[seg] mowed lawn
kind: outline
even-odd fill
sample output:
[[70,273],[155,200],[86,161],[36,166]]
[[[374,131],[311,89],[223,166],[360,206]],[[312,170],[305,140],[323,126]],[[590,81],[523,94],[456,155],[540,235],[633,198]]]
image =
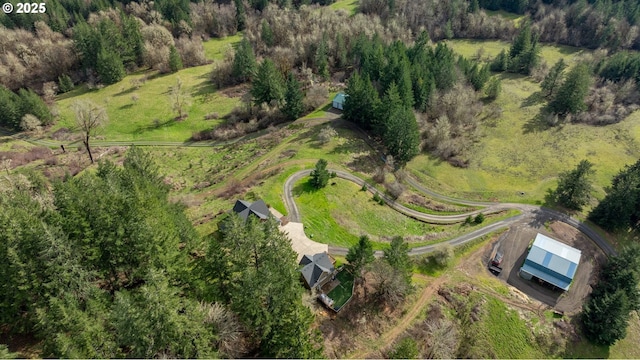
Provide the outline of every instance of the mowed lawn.
[[[552,128],[545,128],[537,117],[544,102],[537,102],[532,95],[540,90],[539,84],[524,76],[512,74],[498,74],[502,81],[502,92],[496,103],[504,111],[497,120],[484,121],[481,127],[482,137],[469,153],[470,165],[467,169],[457,168],[427,155],[417,156],[407,167],[427,185],[438,191],[463,198],[474,198],[507,201],[543,202],[547,189],[556,187],[558,174],[573,168],[583,159],[587,159],[595,164],[595,197],[604,197],[604,187],[609,186],[612,177],[625,165],[635,162],[640,154],[640,115],[637,111],[619,124],[600,127],[577,124],[568,124]],[[482,47],[486,54],[496,54],[509,44],[495,41],[482,42],[464,40],[449,42],[456,51],[465,55],[474,54]],[[552,65],[557,59],[563,58],[572,66],[584,53],[575,48],[543,46],[542,55]]]
[[341,283],[333,289],[326,295],[334,301],[334,308],[339,309],[350,299],[353,293],[353,286],[354,278],[352,274],[345,270],[341,270],[336,276],[337,280]]
[[[69,93],[60,95],[57,102],[61,117],[52,131],[62,128],[75,129],[75,117],[71,107],[75,100],[89,100],[106,107],[109,121],[100,135],[106,140],[121,141],[138,140],[161,141],[187,141],[194,132],[210,128],[221,120],[205,120],[205,115],[215,113],[221,117],[227,114],[240,103],[239,98],[232,98],[215,89],[209,80],[213,65],[209,64],[182,70],[174,74],[158,74],[152,71],[141,72],[127,76],[118,83],[95,90],[89,90],[85,85],[81,86]],[[169,89],[176,84],[179,77],[186,91],[191,96],[191,105],[187,107],[188,117],[180,122],[175,120],[177,113],[173,111],[169,95]],[[209,60],[221,60],[226,50],[241,39],[240,34],[228,38],[208,40],[204,45],[206,55]],[[132,82],[145,77],[149,79],[137,89]],[[133,100],[135,95],[139,100]]]
[[368,235],[378,249],[382,248],[385,237],[387,242],[394,236],[421,235],[434,230],[433,225],[420,222],[403,215],[385,205],[380,205],[372,200],[372,195],[368,192],[361,191],[359,186],[349,181],[341,179],[331,179],[329,184],[326,188],[319,190],[312,189],[307,177],[294,186],[293,193],[300,212],[307,236],[316,241],[340,246],[349,247],[356,243],[359,235]]

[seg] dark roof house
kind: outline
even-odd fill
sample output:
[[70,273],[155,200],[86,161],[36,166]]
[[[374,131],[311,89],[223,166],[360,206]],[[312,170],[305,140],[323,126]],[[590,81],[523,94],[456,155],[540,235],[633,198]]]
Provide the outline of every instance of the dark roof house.
[[266,220],[270,216],[270,212],[264,201],[260,199],[252,203],[244,200],[237,200],[232,210],[239,215],[245,222],[251,214],[256,217],[262,220]]
[[304,266],[300,271],[309,289],[324,285],[327,282],[331,280],[335,272],[335,268],[327,253],[322,253],[318,253],[314,255],[304,255],[299,264]]
[[530,280],[534,276],[565,291],[569,290],[572,281],[574,277],[581,258],[581,251],[558,241],[538,233],[530,250],[520,271],[520,276],[525,279]]

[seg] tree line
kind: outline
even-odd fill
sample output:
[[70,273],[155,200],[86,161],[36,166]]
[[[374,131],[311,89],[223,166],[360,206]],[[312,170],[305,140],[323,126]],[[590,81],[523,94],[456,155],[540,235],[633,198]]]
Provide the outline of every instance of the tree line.
[[186,216],[182,204],[169,201],[167,188],[149,156],[138,148],[127,151],[122,168],[108,162],[100,162],[96,172],[50,183],[35,172],[8,176],[14,185],[0,189],[0,257],[4,265],[0,271],[0,320],[4,337],[27,333],[42,342],[42,357],[121,358],[189,357],[238,357],[253,354],[269,357],[319,357],[322,349],[310,327],[314,317],[303,304],[295,258],[288,239],[279,231],[274,221],[242,223],[239,217],[233,216],[224,231],[204,239],[199,236]]

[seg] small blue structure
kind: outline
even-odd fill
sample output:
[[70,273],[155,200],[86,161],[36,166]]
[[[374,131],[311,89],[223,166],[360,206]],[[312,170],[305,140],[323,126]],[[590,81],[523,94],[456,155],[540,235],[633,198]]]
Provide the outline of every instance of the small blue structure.
[[341,92],[337,93],[332,102],[332,107],[341,110],[343,110],[344,103],[347,96],[345,93]]
[[559,288],[563,290],[568,291],[577,269],[581,256],[581,251],[541,234],[537,234],[534,242],[520,271],[520,276],[526,280],[530,280],[535,277]]

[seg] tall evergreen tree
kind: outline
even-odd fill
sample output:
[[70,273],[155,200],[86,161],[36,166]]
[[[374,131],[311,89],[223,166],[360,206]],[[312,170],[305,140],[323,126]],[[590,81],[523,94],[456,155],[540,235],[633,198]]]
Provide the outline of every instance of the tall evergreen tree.
[[263,19],[261,23],[261,38],[267,47],[272,47],[274,43],[274,37],[273,32],[270,25],[269,24],[266,20],[267,19]]
[[363,78],[357,71],[349,78],[345,92],[347,96],[344,105],[343,116],[346,120],[351,121],[360,125],[366,129],[373,129],[377,122],[377,118],[378,114],[376,110],[379,106],[380,100],[377,92],[367,76]]
[[549,72],[545,77],[540,85],[545,97],[550,98],[553,96],[558,86],[561,84],[563,76],[563,71],[567,66],[563,59],[561,59],[553,65]]
[[555,97],[549,104],[549,109],[553,112],[561,115],[565,115],[571,113],[577,113],[585,109],[586,107],[584,100],[588,92],[590,86],[591,80],[589,68],[584,64],[578,64],[569,71],[564,82],[560,87]]
[[626,167],[622,170],[613,178],[611,187],[607,190],[607,194],[605,197],[589,215],[589,219],[608,230],[618,230],[630,228],[638,228],[640,224],[640,160],[634,164]]
[[170,48],[169,59],[169,65],[170,71],[174,73],[182,69],[183,65],[181,57],[176,48],[172,45]]
[[574,170],[560,174],[558,185],[554,193],[556,200],[563,205],[570,209],[577,210],[581,210],[583,206],[587,204],[590,198],[590,194],[592,190],[592,175],[596,172],[593,169],[593,164],[587,160],[582,160]]
[[124,78],[125,74],[125,70],[122,61],[117,53],[108,51],[104,48],[99,52],[97,60],[96,70],[101,80],[105,85],[109,85],[118,82]]
[[299,83],[291,71],[287,79],[286,88],[284,99],[285,103],[282,110],[289,120],[295,120],[303,113],[304,109],[303,98],[304,100],[304,94],[303,94]]
[[323,37],[316,51],[315,58],[315,62],[317,73],[324,81],[328,80],[330,75],[329,72],[328,53],[326,41],[325,36],[327,35],[323,35]]
[[419,129],[413,111],[402,102],[396,86],[392,84],[382,102],[380,118],[384,118],[381,127],[380,133],[386,148],[400,167],[404,166],[409,161],[419,153],[420,138]]
[[299,274],[295,260],[296,256],[291,247],[289,239],[279,230],[275,220],[260,221],[250,216],[245,223],[235,213],[222,231],[220,246],[224,255],[221,263],[215,266],[228,268],[231,275],[229,282],[231,305],[260,342],[261,355],[274,358],[314,358],[320,356],[322,351],[311,330],[313,316],[307,307],[303,305],[301,295],[302,289],[299,283]]
[[13,129],[18,130],[22,116],[23,116],[21,108],[22,101],[19,96],[2,85],[0,85],[0,107],[3,111],[0,111],[0,125]]
[[232,75],[237,82],[245,82],[251,80],[256,73],[257,65],[253,49],[247,38],[245,36],[237,47],[232,66]]
[[362,271],[366,265],[370,264],[375,260],[374,253],[371,242],[367,235],[362,235],[359,239],[358,243],[349,248],[348,252],[345,259],[349,262],[349,266],[354,276],[358,277],[362,277]]
[[274,63],[269,59],[265,59],[259,66],[256,77],[253,82],[251,93],[254,103],[258,105],[265,103],[269,104],[274,101],[278,103],[282,102],[284,95],[284,81],[281,75],[276,68]]
[[402,273],[405,278],[410,283],[413,269],[413,265],[408,253],[409,249],[409,245],[404,240],[401,236],[397,236],[392,239],[389,247],[384,252],[384,259],[396,270]]
[[237,31],[243,31],[246,27],[246,13],[244,5],[242,0],[234,0],[234,2],[236,9],[236,13],[235,18],[237,26]]
[[315,169],[311,172],[310,177],[311,175],[310,184],[316,189],[320,189],[325,187],[328,183],[330,176],[329,172],[327,169],[328,162],[324,159],[320,159],[316,164]]

